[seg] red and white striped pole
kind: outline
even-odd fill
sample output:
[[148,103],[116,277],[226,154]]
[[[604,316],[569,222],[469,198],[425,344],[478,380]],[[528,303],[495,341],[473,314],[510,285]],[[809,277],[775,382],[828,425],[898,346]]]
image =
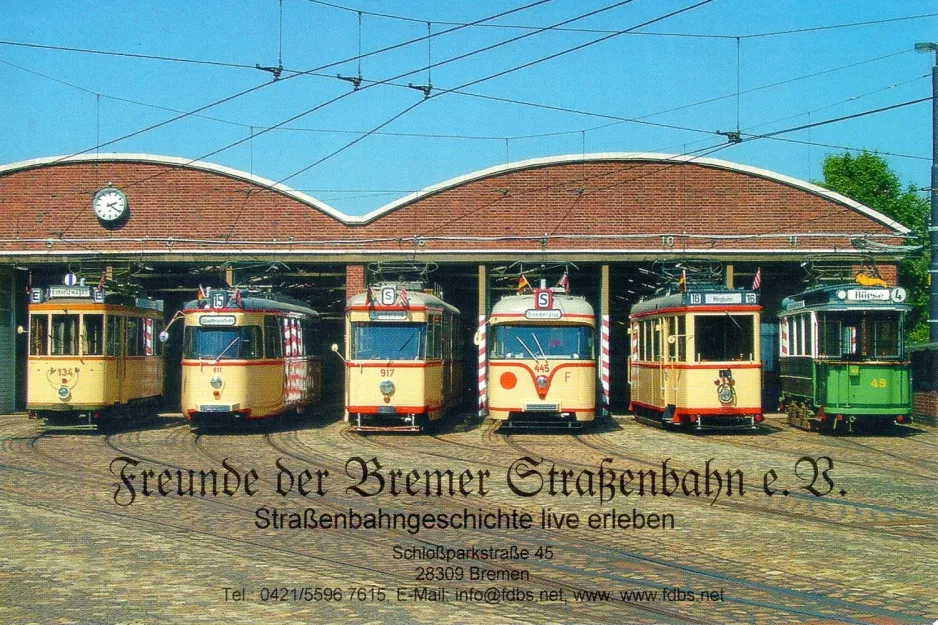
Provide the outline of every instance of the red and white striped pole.
[[478,409],[480,417],[486,416],[487,410],[487,362],[486,315],[479,315],[478,344],[479,370],[478,368]]
[[608,416],[610,413],[610,369],[609,365],[610,355],[610,315],[602,315],[601,338],[600,374],[602,393],[602,406],[603,416]]

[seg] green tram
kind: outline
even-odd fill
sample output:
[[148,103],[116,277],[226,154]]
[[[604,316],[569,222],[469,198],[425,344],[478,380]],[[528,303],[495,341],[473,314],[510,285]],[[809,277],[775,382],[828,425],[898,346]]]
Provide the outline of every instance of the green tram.
[[904,288],[886,286],[880,279],[875,285],[857,283],[817,286],[782,301],[779,338],[781,385],[780,409],[786,411],[790,425],[808,430],[853,431],[861,426],[872,429],[911,421],[912,405],[910,366],[903,339],[905,318],[911,307],[905,304],[906,292]]

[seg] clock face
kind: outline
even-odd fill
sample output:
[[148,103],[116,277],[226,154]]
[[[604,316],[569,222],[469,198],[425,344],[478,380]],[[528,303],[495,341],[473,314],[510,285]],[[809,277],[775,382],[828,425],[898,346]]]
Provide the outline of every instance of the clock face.
[[98,191],[95,195],[92,202],[92,207],[95,214],[101,221],[108,222],[113,222],[120,219],[126,215],[127,211],[127,199],[125,194],[119,189],[112,187],[107,187]]

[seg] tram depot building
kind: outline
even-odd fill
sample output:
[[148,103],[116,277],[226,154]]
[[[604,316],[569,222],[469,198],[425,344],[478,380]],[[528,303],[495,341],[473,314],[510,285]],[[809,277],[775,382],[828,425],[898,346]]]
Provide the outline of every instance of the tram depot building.
[[[598,350],[609,373],[608,396],[614,413],[628,407],[628,309],[655,289],[655,261],[684,258],[711,259],[724,263],[724,281],[731,287],[751,287],[756,271],[761,271],[764,410],[774,411],[778,398],[777,314],[782,299],[804,289],[803,258],[821,253],[873,255],[886,282],[896,285],[896,246],[901,246],[908,229],[874,210],[802,180],[721,160],[652,154],[615,153],[544,158],[498,166],[445,181],[362,216],[347,216],[313,197],[253,175],[206,162],[143,154],[108,154],[36,159],[0,167],[0,413],[25,409],[27,337],[16,329],[27,326],[28,289],[59,284],[71,272],[93,286],[104,276],[107,286],[138,285],[141,295],[164,300],[166,321],[202,288],[232,285],[269,290],[304,300],[322,315],[325,400],[340,398],[341,362],[327,348],[332,342],[341,344],[346,300],[379,274],[394,278],[393,268],[417,265],[435,268],[427,277],[466,318],[467,341],[501,295],[515,292],[521,273],[532,279],[542,273],[554,284],[567,268],[572,294],[585,296],[608,325],[608,350]],[[165,397],[179,399],[180,347],[178,334],[167,345]],[[475,376],[467,375],[468,392],[475,393]],[[170,398],[165,409],[179,409]]]

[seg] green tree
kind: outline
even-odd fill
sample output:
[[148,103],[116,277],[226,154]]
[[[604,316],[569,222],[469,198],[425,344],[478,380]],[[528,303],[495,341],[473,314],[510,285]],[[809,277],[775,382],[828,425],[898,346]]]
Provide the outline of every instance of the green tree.
[[930,257],[928,230],[928,220],[930,209],[928,197],[911,184],[903,191],[898,177],[891,169],[884,157],[865,151],[853,157],[850,153],[826,156],[822,165],[824,177],[821,186],[849,197],[888,216],[909,228],[916,239],[908,240],[907,244],[921,245],[922,249],[910,253],[898,266],[898,282],[908,290],[908,302],[914,309],[910,316],[908,337],[912,342],[928,342],[927,324],[929,303],[928,270]]

